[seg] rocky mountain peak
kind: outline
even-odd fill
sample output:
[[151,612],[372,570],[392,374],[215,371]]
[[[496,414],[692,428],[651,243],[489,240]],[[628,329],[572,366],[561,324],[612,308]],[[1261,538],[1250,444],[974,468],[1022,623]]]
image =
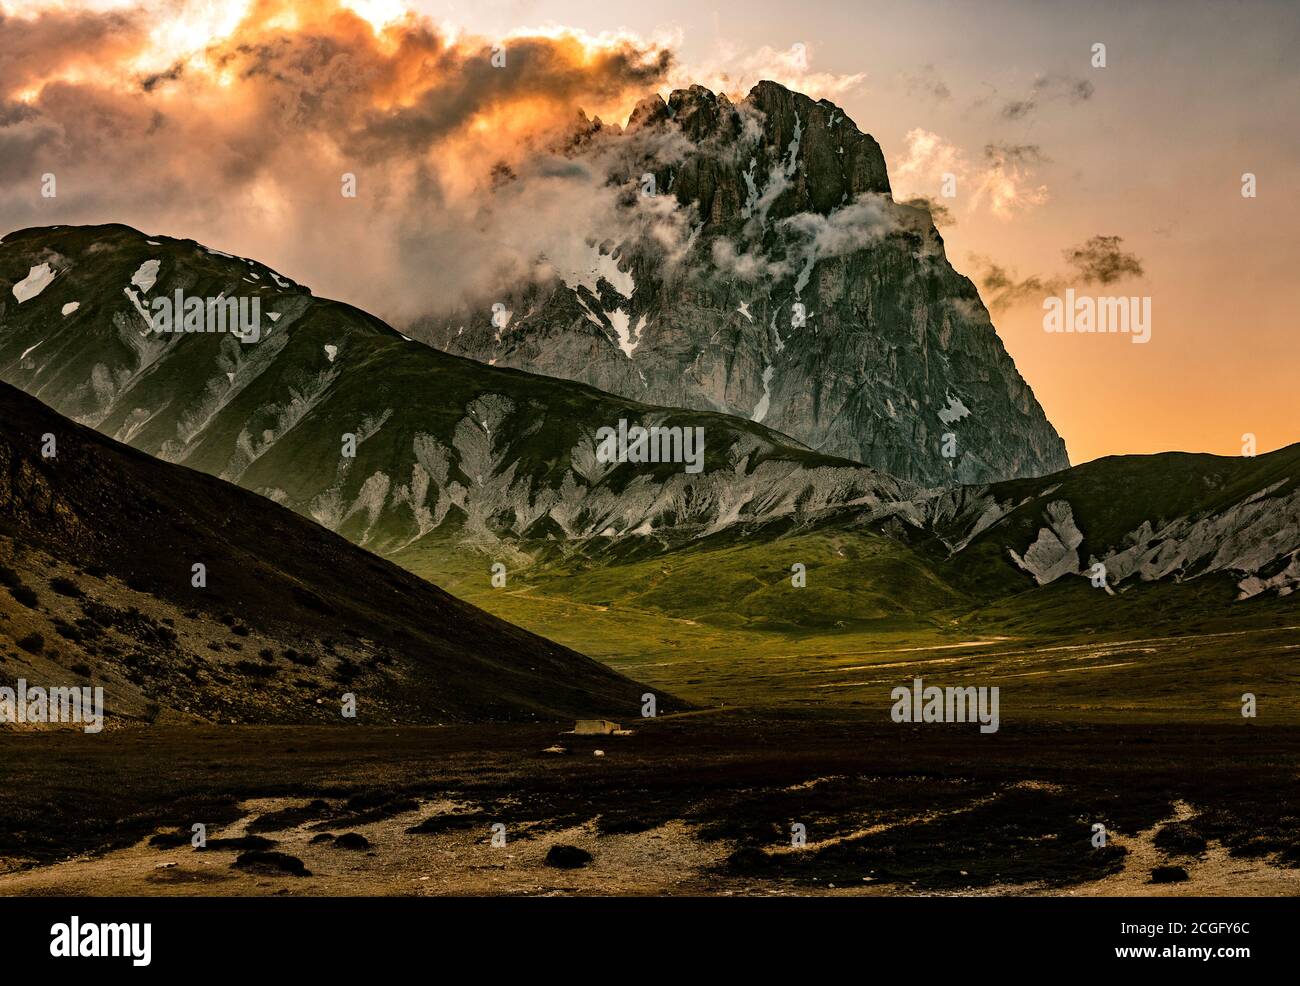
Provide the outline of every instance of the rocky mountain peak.
[[667,103],[657,94],[651,94],[638,102],[629,118],[626,128],[626,132],[631,134],[669,119],[671,115]]
[[621,212],[605,227],[572,232],[591,249],[589,270],[561,271],[553,281],[502,285],[495,299],[515,314],[506,332],[491,323],[491,303],[417,322],[410,331],[436,347],[487,362],[580,381],[623,396],[663,405],[718,411],[762,422],[820,451],[852,459],[920,483],[950,485],[1041,475],[1069,467],[1065,447],[999,340],[974,284],[953,269],[929,214],[894,201],[882,148],[835,104],[763,80],[738,102],[697,85],[641,100],[622,132],[610,128],[567,149],[591,168],[606,168],[609,185],[626,189]]

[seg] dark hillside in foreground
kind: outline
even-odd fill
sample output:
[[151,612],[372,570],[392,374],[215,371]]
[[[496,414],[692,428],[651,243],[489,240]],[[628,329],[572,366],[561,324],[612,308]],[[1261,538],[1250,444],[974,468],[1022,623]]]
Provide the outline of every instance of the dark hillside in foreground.
[[[72,422],[7,384],[0,388],[0,635],[0,676],[7,685],[23,677],[32,685],[104,685],[110,726],[124,718],[191,717],[224,722],[437,722],[635,715],[644,688],[581,655],[484,613],[284,508],[215,478],[151,458]],[[341,695],[356,695],[357,719],[341,719]],[[194,564],[206,566],[206,588],[192,586]],[[57,455],[42,456],[44,435],[55,436]]]

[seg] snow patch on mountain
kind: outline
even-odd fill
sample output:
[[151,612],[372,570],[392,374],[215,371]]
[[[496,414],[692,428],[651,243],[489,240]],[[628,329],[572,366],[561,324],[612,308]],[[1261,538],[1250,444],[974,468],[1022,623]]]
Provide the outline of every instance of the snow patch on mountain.
[[139,288],[146,295],[156,283],[160,267],[160,260],[152,259],[144,262],[131,277],[131,284]]
[[958,422],[972,413],[959,398],[950,393],[946,395],[947,404],[937,412],[940,419],[946,426]]
[[12,292],[18,303],[21,304],[40,295],[53,280],[56,274],[54,268],[47,262],[31,267],[28,275],[20,281],[13,285]]
[[787,158],[784,170],[785,175],[788,179],[793,176],[797,168],[799,151],[801,146],[803,128],[801,116],[796,112],[794,116],[795,123],[792,138],[788,147]]
[[757,159],[751,156],[748,168],[741,174],[746,187],[747,194],[745,203],[741,210],[742,217],[747,218],[752,214],[759,200],[759,191],[755,182],[755,173],[757,166]]
[[751,415],[751,420],[761,423],[767,415],[770,406],[771,396],[770,385],[775,368],[769,364],[762,372],[762,380],[763,392]]
[[598,284],[602,278],[609,284],[623,297],[630,300],[635,292],[635,282],[633,274],[620,269],[618,259],[613,252],[603,252],[599,245],[588,245],[586,252],[579,261],[566,270],[561,271],[561,275],[566,284],[575,291],[582,286],[599,298]]
[[634,328],[630,326],[630,316],[621,309],[605,313],[616,333],[618,346],[630,360],[640,341],[642,332],[646,324],[646,316],[641,316]]
[[494,310],[492,318],[492,323],[495,327],[494,340],[497,344],[501,342],[503,330],[508,327],[513,317],[514,313],[503,308],[498,308],[494,306]]

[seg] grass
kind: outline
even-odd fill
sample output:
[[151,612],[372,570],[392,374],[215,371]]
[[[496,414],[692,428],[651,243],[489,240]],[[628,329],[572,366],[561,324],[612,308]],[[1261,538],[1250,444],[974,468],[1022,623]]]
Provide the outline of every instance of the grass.
[[[1241,695],[1255,693],[1272,721],[1300,721],[1300,673],[1292,672],[1300,616],[1290,599],[1271,596],[1236,603],[1232,579],[1219,577],[1141,585],[1111,596],[1076,578],[1037,588],[1026,578],[1017,590],[988,601],[956,588],[903,544],[868,532],[835,530],[795,534],[763,542],[702,544],[627,563],[602,565],[580,560],[517,571],[502,590],[490,588],[487,555],[476,565],[461,552],[443,584],[476,606],[589,655],[640,681],[702,705],[785,706],[861,706],[879,715],[891,687],[919,675],[940,684],[998,685],[1010,715],[1049,719],[1219,722],[1240,714]],[[807,565],[807,587],[791,586],[788,567],[797,559]],[[401,559],[413,567],[438,564],[435,555]]]

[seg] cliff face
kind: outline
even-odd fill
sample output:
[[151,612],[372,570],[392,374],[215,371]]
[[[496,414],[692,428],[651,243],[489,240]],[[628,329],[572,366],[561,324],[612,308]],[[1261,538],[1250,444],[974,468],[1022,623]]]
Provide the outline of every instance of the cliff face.
[[491,305],[422,320],[411,331],[439,348],[487,362],[583,382],[649,403],[720,411],[758,421],[826,453],[850,458],[917,482],[948,485],[1041,475],[1069,467],[1065,446],[1002,345],[973,283],[952,268],[927,210],[894,202],[880,146],[835,107],[764,81],[737,105],[698,86],[641,102],[624,131],[593,121],[576,135],[564,153],[605,168],[611,184],[627,189],[629,213],[686,215],[690,233],[683,243],[667,243],[656,223],[643,221],[632,236],[625,226],[591,247],[589,270],[565,271],[500,293],[510,321],[493,320]]

